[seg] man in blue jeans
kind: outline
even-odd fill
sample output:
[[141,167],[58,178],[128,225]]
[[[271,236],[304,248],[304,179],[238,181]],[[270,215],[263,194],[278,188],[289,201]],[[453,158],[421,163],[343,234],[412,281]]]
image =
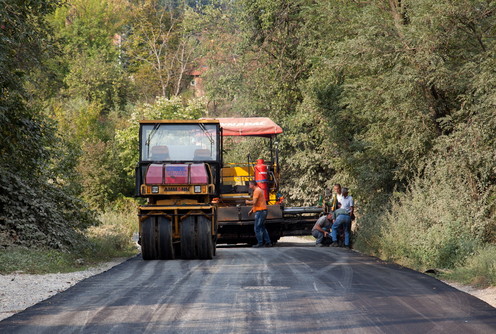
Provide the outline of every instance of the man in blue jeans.
[[246,204],[254,205],[248,214],[256,213],[255,214],[254,229],[258,244],[253,246],[257,248],[265,246],[266,247],[271,247],[272,245],[267,229],[265,227],[265,220],[267,216],[267,211],[266,200],[262,189],[258,187],[256,181],[249,181],[249,186],[253,191],[253,195],[252,200],[246,200]]
[[331,246],[334,247],[338,246],[337,239],[337,230],[343,225],[345,241],[344,239],[344,245],[346,248],[350,248],[350,232],[351,220],[350,211],[346,209],[341,207],[340,203],[338,203],[338,209],[333,212],[333,219],[334,223],[332,225],[332,230],[331,234],[332,242]]

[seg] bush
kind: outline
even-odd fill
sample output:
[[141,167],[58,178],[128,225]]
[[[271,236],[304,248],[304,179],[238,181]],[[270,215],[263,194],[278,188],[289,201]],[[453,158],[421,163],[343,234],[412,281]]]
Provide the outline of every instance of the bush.
[[382,243],[381,238],[381,232],[382,224],[384,224],[384,216],[388,211],[388,199],[387,195],[377,195],[371,203],[363,204],[359,206],[360,215],[357,217],[356,224],[356,229],[355,240],[353,241],[354,247],[368,254],[379,256],[381,253],[381,247]]
[[87,227],[97,224],[92,212],[85,206],[83,202],[74,197],[61,186],[38,180],[29,180],[16,175],[9,170],[0,167],[0,247],[9,247],[15,245],[29,247],[60,249],[72,249],[84,243],[85,238],[82,232]]
[[464,169],[451,161],[445,163],[438,161],[427,166],[423,175],[415,178],[406,192],[395,195],[392,200],[391,209],[380,214],[372,212],[367,215],[375,215],[378,220],[373,230],[367,226],[364,233],[378,232],[380,237],[379,246],[381,256],[386,259],[392,260],[416,269],[437,268],[452,268],[463,263],[476,249],[486,241],[485,237],[491,227],[491,218],[485,214],[491,204],[483,194],[475,198],[467,188],[469,173],[465,173]]
[[115,146],[113,142],[104,142],[100,140],[95,140],[92,142],[85,142],[82,147],[83,152],[78,164],[77,169],[81,177],[81,183],[83,187],[82,196],[87,203],[94,209],[102,210],[111,203],[118,198],[120,194],[130,193],[132,188],[131,182],[135,180],[126,175],[121,166]]

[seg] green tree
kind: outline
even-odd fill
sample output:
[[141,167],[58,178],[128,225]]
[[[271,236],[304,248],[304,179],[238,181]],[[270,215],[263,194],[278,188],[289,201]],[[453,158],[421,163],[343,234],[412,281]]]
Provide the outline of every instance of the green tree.
[[120,163],[117,150],[113,146],[113,142],[105,142],[98,140],[94,141],[88,141],[83,144],[82,149],[82,154],[76,169],[81,177],[81,181],[83,189],[82,194],[83,199],[93,208],[100,210],[104,209],[123,194],[128,196],[132,194],[126,187],[130,183],[125,181],[125,174]]
[[129,67],[136,82],[136,86],[142,99],[146,101],[151,101],[157,96],[167,97],[180,95],[187,82],[187,72],[191,70],[191,64],[195,57],[195,49],[197,45],[196,26],[193,22],[197,16],[191,8],[183,1],[178,2],[173,1],[146,0],[135,4],[132,8],[131,30],[125,44],[126,54],[129,58]]
[[51,24],[54,28],[56,36],[61,39],[63,51],[65,55],[77,57],[81,54],[86,54],[91,57],[96,55],[108,59],[115,57],[119,53],[119,49],[113,46],[119,46],[119,40],[116,34],[121,33],[123,28],[127,23],[127,19],[129,3],[127,0],[68,0],[66,5],[58,8],[50,19]]
[[66,87],[60,93],[67,98],[82,98],[91,103],[101,104],[102,112],[107,112],[113,109],[122,109],[127,102],[130,86],[123,68],[122,34],[127,21],[128,1],[120,0],[105,1],[93,0],[86,1],[78,0],[70,0],[66,6],[59,8],[50,20],[63,53],[59,58],[59,72]]
[[53,122],[45,119],[39,102],[26,90],[26,82],[37,66],[42,71],[41,61],[49,50],[51,40],[45,19],[60,3],[56,1],[2,1],[0,17],[0,84],[0,174],[2,179],[0,183],[0,242],[3,247],[18,244],[29,246],[45,246],[57,248],[74,246],[80,238],[79,230],[95,222],[90,214],[84,211],[84,207],[58,179],[60,172],[52,168],[51,162],[61,152],[57,149],[58,139]]
[[72,168],[64,181],[80,194],[93,208],[101,209],[127,187],[114,186],[120,184],[122,174],[119,163],[111,159],[115,154],[113,141],[115,128],[119,125],[119,118],[126,118],[126,108],[133,95],[132,86],[125,68],[125,59],[122,47],[122,38],[127,28],[129,3],[125,0],[96,1],[70,0],[48,18],[54,30],[54,34],[60,50],[53,65],[54,60],[47,60],[55,69],[59,85],[47,104],[48,113],[57,122],[59,133],[66,138],[64,142],[72,154],[65,155],[66,166]]
[[[210,98],[214,99],[214,106],[218,102],[225,104],[220,111],[214,109],[214,113],[221,113],[227,116],[269,116],[282,126],[285,132],[280,138],[281,160],[284,177],[282,186],[286,196],[296,203],[310,203],[319,196],[314,193],[315,185],[319,186],[328,168],[321,155],[308,152],[309,147],[320,152],[327,149],[321,146],[322,128],[313,126],[322,123],[318,115],[313,115],[297,108],[303,99],[302,84],[308,76],[309,68],[302,50],[306,42],[302,33],[304,26],[303,10],[306,1],[241,1],[234,4],[226,4],[230,16],[221,15],[213,8],[208,12],[211,22],[208,26],[216,32],[208,35],[208,42],[205,46],[212,46],[212,50],[208,53],[210,67],[206,75],[207,89]],[[301,136],[302,130],[305,134],[305,141]]]
[[44,1],[5,1],[1,0],[0,4],[3,9],[0,14],[0,59],[2,59],[0,66],[0,161],[3,168],[11,167],[14,172],[30,175],[38,175],[48,157],[48,153],[45,147],[52,138],[53,128],[51,124],[43,120],[37,106],[31,106],[24,82],[27,75],[40,61],[40,55],[47,51],[47,44],[42,42],[50,37],[44,26],[44,15],[54,10],[58,2]]

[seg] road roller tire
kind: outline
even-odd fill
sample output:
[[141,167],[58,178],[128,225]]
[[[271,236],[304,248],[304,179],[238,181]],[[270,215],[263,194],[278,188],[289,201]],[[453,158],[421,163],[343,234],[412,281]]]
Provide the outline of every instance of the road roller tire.
[[186,218],[181,222],[181,257],[184,259],[197,259],[198,255],[196,237],[197,234],[196,229],[196,216],[190,216]]
[[174,259],[175,256],[172,238],[172,224],[170,220],[165,217],[157,216],[158,224],[158,247],[159,259],[165,260],[170,259]]
[[197,243],[198,255],[199,259],[212,259],[214,250],[213,249],[213,243],[211,233],[211,221],[206,218],[207,217],[201,216],[197,216]]
[[158,258],[157,246],[156,237],[156,221],[155,217],[148,217],[142,222],[141,241],[141,246],[142,256],[143,260],[154,260]]

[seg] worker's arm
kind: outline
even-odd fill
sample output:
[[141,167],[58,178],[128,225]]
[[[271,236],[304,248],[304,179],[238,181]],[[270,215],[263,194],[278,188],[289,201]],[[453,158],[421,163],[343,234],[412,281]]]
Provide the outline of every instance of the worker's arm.
[[330,233],[329,232],[324,230],[319,224],[316,224],[315,227],[315,229],[323,233],[325,238],[326,237],[328,237],[326,236]]
[[329,232],[322,229],[322,227],[318,226],[317,225],[316,230],[317,230],[323,233],[325,238],[326,237],[328,237],[326,236],[330,233]]

